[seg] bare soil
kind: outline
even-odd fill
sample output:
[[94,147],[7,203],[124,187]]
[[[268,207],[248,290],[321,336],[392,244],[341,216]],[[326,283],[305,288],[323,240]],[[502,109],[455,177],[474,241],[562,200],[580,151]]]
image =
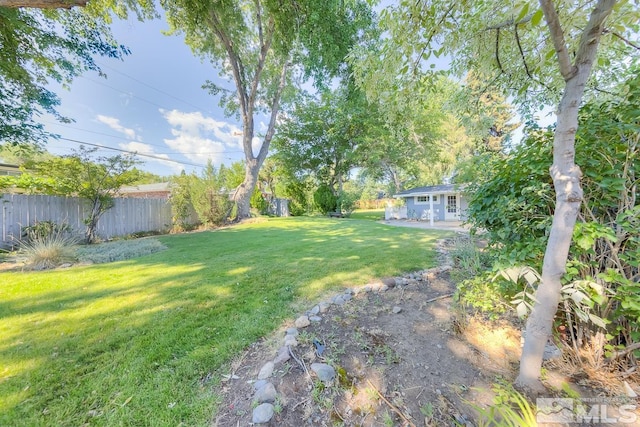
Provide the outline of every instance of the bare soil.
[[[492,402],[491,386],[497,377],[513,379],[520,351],[520,331],[508,324],[488,326],[474,319],[460,320],[466,318],[457,313],[451,296],[437,299],[455,292],[447,272],[427,280],[379,293],[360,293],[344,306],[332,305],[319,322],[313,323],[301,332],[294,353],[307,368],[314,362],[328,363],[338,371],[338,379],[331,386],[324,386],[293,358],[277,367],[271,379],[277,390],[276,413],[268,426],[373,426],[426,425],[441,426],[470,424],[476,415],[470,404],[484,406]],[[225,382],[221,391],[223,398],[215,424],[219,426],[245,426],[251,424],[254,390],[252,384],[263,364],[273,359],[284,334],[284,328],[279,335],[255,344],[237,360],[232,374],[239,377]],[[313,339],[327,346],[321,357],[316,354]],[[402,308],[398,314],[393,312],[394,307]]]
[[[495,396],[492,386],[498,383],[511,384],[516,376],[521,350],[521,325],[517,318],[492,321],[462,312],[454,300],[455,285],[447,271],[401,287],[397,286],[385,292],[360,292],[343,306],[331,305],[320,320],[299,331],[298,346],[291,348],[296,357],[277,365],[270,380],[276,388],[275,415],[265,426],[291,427],[310,426],[478,426],[478,409],[493,405]],[[221,400],[213,425],[217,427],[252,426],[252,411],[256,406],[254,384],[262,365],[274,359],[287,329],[293,326],[293,319],[272,336],[255,343],[236,359],[218,391]],[[550,397],[587,397],[620,395],[622,384],[615,376],[599,372],[585,372],[584,365],[573,363],[567,355],[562,359],[546,362],[544,368]],[[331,385],[322,384],[308,367],[315,362],[327,363],[336,369],[337,377]],[[314,340],[326,346],[323,353],[318,356]],[[627,378],[636,390],[638,385]]]

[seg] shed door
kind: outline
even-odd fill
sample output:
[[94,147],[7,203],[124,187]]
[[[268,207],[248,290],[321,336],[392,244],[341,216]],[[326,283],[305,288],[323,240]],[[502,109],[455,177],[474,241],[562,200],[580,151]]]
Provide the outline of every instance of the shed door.
[[459,204],[458,195],[447,195],[446,197],[445,220],[456,220],[460,218],[458,213],[459,209]]

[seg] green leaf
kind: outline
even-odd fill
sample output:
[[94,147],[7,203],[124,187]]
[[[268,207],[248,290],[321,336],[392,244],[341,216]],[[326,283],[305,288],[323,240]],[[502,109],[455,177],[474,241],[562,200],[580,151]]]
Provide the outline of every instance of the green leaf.
[[542,9],[538,9],[533,16],[531,20],[532,25],[535,26],[539,25],[544,15]]
[[520,11],[520,12],[517,18],[516,17],[516,22],[518,22],[522,21],[527,14],[529,9],[529,4],[527,3],[526,2]]

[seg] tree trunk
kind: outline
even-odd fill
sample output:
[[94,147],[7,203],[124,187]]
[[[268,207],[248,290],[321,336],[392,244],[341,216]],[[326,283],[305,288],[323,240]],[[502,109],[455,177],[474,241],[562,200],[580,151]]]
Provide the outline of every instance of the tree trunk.
[[55,9],[60,8],[69,9],[75,6],[86,6],[87,0],[0,0],[0,7],[15,8],[27,8],[50,9]]
[[536,301],[527,322],[525,341],[520,363],[520,370],[515,384],[526,390],[539,393],[545,390],[540,380],[542,362],[545,345],[551,336],[553,322],[561,296],[561,278],[564,274],[573,232],[583,195],[580,169],[575,163],[575,136],[578,126],[578,114],[586,83],[591,73],[593,63],[595,59],[604,21],[612,10],[615,0],[600,0],[592,12],[590,19],[582,35],[579,49],[575,61],[575,65],[571,65],[564,41],[564,35],[551,0],[540,0],[557,53],[560,70],[566,82],[564,91],[557,113],[557,122],[553,146],[553,163],[550,169],[556,194],[556,205],[551,230],[544,257],[541,281],[535,295]]
[[257,182],[258,174],[262,163],[258,163],[258,159],[253,159],[250,161],[246,161],[245,166],[245,177],[243,182],[236,190],[233,199],[236,204],[238,209],[237,214],[238,219],[250,218],[250,201]]

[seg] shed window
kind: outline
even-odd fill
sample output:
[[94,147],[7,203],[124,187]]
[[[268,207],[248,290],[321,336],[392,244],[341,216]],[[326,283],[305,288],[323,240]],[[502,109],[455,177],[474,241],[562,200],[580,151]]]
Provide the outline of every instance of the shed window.
[[430,197],[432,197],[434,203],[438,202],[438,197],[437,195],[433,195],[429,196],[430,195],[427,195],[423,196],[416,196],[415,198],[415,202],[418,204],[429,203],[430,199]]

